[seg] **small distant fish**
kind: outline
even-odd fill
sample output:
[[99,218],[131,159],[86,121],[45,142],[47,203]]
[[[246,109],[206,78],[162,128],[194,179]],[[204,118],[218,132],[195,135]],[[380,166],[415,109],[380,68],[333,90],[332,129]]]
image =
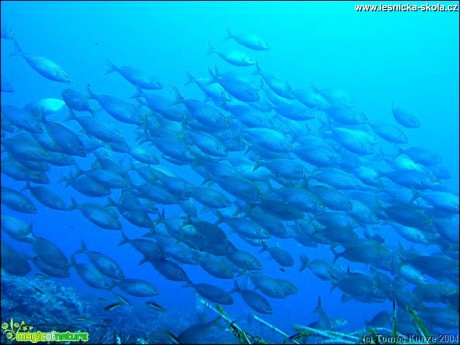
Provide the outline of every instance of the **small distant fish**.
[[441,163],[442,159],[440,155],[436,152],[429,149],[422,148],[420,147],[414,146],[407,149],[403,149],[399,148],[400,153],[404,153],[414,160],[414,162],[421,164],[425,166],[432,166]]
[[124,123],[131,124],[135,124],[139,125],[142,124],[140,117],[139,107],[129,103],[119,98],[109,95],[98,95],[93,92],[89,84],[86,85],[88,94],[89,94],[88,98],[96,100],[101,107],[109,114],[115,119]]
[[2,122],[6,120],[13,125],[20,129],[22,129],[32,133],[39,133],[44,132],[42,128],[35,117],[27,110],[20,109],[14,106],[5,104],[1,106],[1,110]]
[[85,243],[82,239],[81,244],[81,248],[73,254],[86,254],[91,262],[101,273],[110,278],[115,279],[124,279],[124,275],[122,270],[116,261],[105,255],[101,253],[93,251],[89,251],[86,247]]
[[226,40],[233,39],[240,44],[248,48],[256,50],[269,50],[270,46],[264,41],[256,35],[254,34],[242,34],[236,35],[231,32],[229,28],[227,28],[227,35],[225,39]]
[[114,284],[113,280],[109,281],[106,278],[96,267],[91,264],[84,264],[76,263],[75,260],[73,253],[70,260],[69,266],[75,266],[77,273],[84,282],[88,285],[96,289],[109,290],[113,288]]
[[239,51],[233,50],[228,51],[224,51],[216,50],[213,45],[209,42],[208,47],[208,51],[207,55],[209,55],[213,53],[215,53],[219,56],[225,61],[233,65],[238,66],[250,66],[255,64],[256,60]]
[[263,71],[258,63],[256,63],[256,70],[255,74],[257,74],[261,76],[266,84],[270,87],[270,89],[274,92],[279,96],[288,99],[295,99],[295,96],[291,87],[289,83],[271,74],[267,73]]
[[295,265],[295,262],[292,256],[289,251],[286,250],[277,246],[275,247],[269,247],[264,241],[264,246],[262,250],[260,251],[268,251],[271,257],[279,264],[286,267],[293,266]]
[[132,246],[139,252],[146,257],[152,259],[157,259],[162,257],[162,252],[160,247],[157,242],[145,239],[130,239],[121,231],[122,236],[122,240],[118,243],[117,247],[128,243]]
[[210,284],[204,283],[195,284],[191,282],[187,282],[186,286],[190,286],[194,288],[199,295],[215,303],[226,305],[230,305],[234,303],[233,299],[230,294],[226,291],[216,286]]
[[105,74],[109,74],[113,72],[117,72],[126,80],[135,86],[144,89],[162,89],[163,87],[162,83],[161,83],[149,74],[136,69],[130,66],[117,66],[107,59],[108,68]]
[[250,272],[248,275],[252,282],[261,292],[270,297],[277,298],[284,298],[297,292],[298,288],[294,284],[289,281],[282,279],[273,279],[259,272]]
[[18,218],[8,215],[2,213],[1,217],[1,229],[5,231],[10,237],[18,241],[29,243],[33,242],[33,237],[34,237],[32,229],[33,223],[28,224],[24,222]]
[[120,307],[125,303],[117,302],[115,303],[110,304],[105,307],[104,308],[105,311],[110,311]]
[[234,280],[234,288],[229,292],[235,292],[239,293],[247,305],[254,310],[260,313],[265,314],[272,314],[272,308],[269,302],[265,298],[254,291],[246,289],[241,289],[238,284],[236,280]]
[[50,278],[46,275],[40,273],[36,273],[33,275],[37,278],[43,279],[47,279]]
[[421,125],[420,120],[414,115],[400,108],[396,108],[395,109],[394,104],[392,108],[393,115],[396,121],[401,125],[407,128],[419,128]]
[[28,213],[33,214],[37,213],[37,208],[30,199],[21,193],[14,190],[5,186],[1,186],[1,204],[9,208],[22,213]]
[[131,295],[139,297],[143,297],[154,296],[158,294],[158,291],[153,285],[146,281],[137,279],[125,279],[115,284],[125,292]]
[[198,252],[196,256],[195,260],[201,268],[210,274],[214,277],[222,279],[234,279],[234,272],[235,268],[231,261],[227,258],[222,256],[216,256],[202,252]]
[[66,186],[70,186],[79,192],[87,196],[93,197],[100,196],[106,196],[111,194],[111,189],[99,183],[93,179],[85,175],[79,176],[78,177],[72,176],[67,177],[62,175],[59,182],[66,182]]
[[39,56],[34,54],[24,53],[20,47],[17,41],[15,39],[14,44],[14,51],[9,56],[22,56],[29,65],[31,67],[37,72],[46,78],[55,81],[69,83],[70,79],[67,73],[58,65],[54,62],[45,57]]
[[402,130],[395,126],[387,124],[372,124],[371,126],[375,133],[381,137],[382,138],[391,143],[400,144],[404,144],[408,143],[409,140],[405,133]]
[[221,85],[214,83],[209,84],[210,81],[209,78],[200,78],[198,79],[194,77],[186,70],[185,73],[187,80],[184,84],[184,86],[188,85],[191,83],[195,83],[200,89],[208,98],[221,103],[230,102],[232,98],[231,99],[231,95],[226,92]]
[[71,109],[75,111],[88,111],[92,113],[93,113],[93,111],[89,106],[89,104],[87,98],[77,91],[67,88],[61,92],[61,95],[66,105]]
[[86,203],[78,204],[72,196],[71,198],[71,205],[69,206],[69,210],[77,209],[89,220],[98,226],[105,229],[116,230],[121,230],[122,226],[118,219],[118,213],[102,205],[94,203]]
[[52,190],[48,188],[40,186],[31,186],[28,180],[23,188],[29,190],[32,194],[39,202],[48,207],[52,209],[61,210],[66,210],[69,208],[64,201]]
[[44,126],[47,132],[57,145],[61,148],[61,152],[70,155],[75,155],[81,157],[86,157],[87,155],[86,150],[82,142],[77,134],[70,129],[58,122],[54,121],[49,121],[45,118],[43,118]]
[[91,317],[76,317],[75,320],[77,321],[86,322],[90,322],[92,320]]
[[127,305],[131,305],[131,303],[124,297],[123,296],[116,293],[115,292],[115,297],[119,299],[122,302]]
[[165,309],[160,305],[152,301],[148,301],[147,300],[146,305],[155,310],[159,312],[165,312]]
[[225,208],[231,206],[230,200],[223,194],[215,190],[209,188],[203,187],[191,187],[190,194],[192,198],[206,206],[212,208]]
[[219,73],[219,72],[216,66],[213,71],[209,68],[208,72],[213,83],[214,82],[219,83],[226,92],[237,99],[243,102],[256,102],[260,100],[260,96],[258,93],[258,87],[254,86],[252,82],[244,79],[232,73]]
[[32,243],[32,250],[36,253],[40,260],[49,265],[58,269],[66,269],[70,266],[67,258],[60,248],[55,244],[45,238],[36,236]]
[[37,257],[32,258],[34,264],[38,269],[44,273],[46,278],[44,279],[49,279],[49,277],[64,278],[66,278],[70,277],[69,267],[58,267],[50,265],[43,260],[40,256],[35,256]]
[[105,141],[111,143],[125,143],[125,140],[121,132],[115,126],[110,124],[106,121],[104,121],[93,116],[76,116],[74,112],[70,110],[70,119],[76,120],[79,124],[83,127],[87,134],[100,140]]
[[162,275],[167,279],[174,281],[184,281],[188,283],[189,279],[185,271],[178,265],[171,261],[165,260],[167,259],[159,258],[161,259],[151,260],[153,267]]

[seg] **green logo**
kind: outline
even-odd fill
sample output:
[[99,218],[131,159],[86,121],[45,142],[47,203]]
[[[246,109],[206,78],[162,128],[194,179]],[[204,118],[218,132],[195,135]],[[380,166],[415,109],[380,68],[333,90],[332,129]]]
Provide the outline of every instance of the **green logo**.
[[89,339],[89,334],[86,332],[69,332],[71,331],[61,332],[54,331],[48,332],[40,332],[42,331],[30,332],[35,327],[27,325],[25,321],[21,321],[21,323],[16,322],[15,323],[11,317],[10,323],[4,322],[2,324],[2,331],[4,335],[5,333],[7,339],[11,341],[28,341],[33,343],[40,342],[47,342],[54,341],[61,342],[76,341],[80,341],[87,342]]

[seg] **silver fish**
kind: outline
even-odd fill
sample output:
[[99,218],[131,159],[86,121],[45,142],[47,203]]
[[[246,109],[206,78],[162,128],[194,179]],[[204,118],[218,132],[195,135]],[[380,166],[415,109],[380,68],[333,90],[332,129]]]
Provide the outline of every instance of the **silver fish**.
[[59,65],[52,61],[47,58],[34,54],[24,53],[15,39],[14,42],[14,51],[9,56],[22,56],[29,65],[33,69],[44,77],[51,80],[60,82],[69,83],[70,79],[68,75]]

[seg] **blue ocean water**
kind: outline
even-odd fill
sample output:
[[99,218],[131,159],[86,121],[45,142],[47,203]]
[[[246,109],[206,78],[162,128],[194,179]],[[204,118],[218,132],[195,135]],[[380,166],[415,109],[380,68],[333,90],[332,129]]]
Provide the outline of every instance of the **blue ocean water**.
[[[69,87],[86,95],[86,84],[90,84],[96,94],[109,94],[129,101],[136,88],[116,73],[105,75],[107,58],[117,65],[128,65],[152,74],[165,86],[155,93],[174,98],[173,87],[177,87],[185,98],[203,99],[202,92],[194,85],[184,86],[186,71],[197,77],[207,77],[209,68],[216,66],[220,72],[233,72],[243,77],[254,78],[255,66],[241,67],[228,64],[215,54],[207,55],[209,41],[219,50],[234,49],[245,52],[259,62],[262,69],[288,82],[295,89],[338,89],[351,96],[362,108],[370,121],[396,124],[392,114],[392,103],[417,115],[421,128],[404,129],[411,145],[428,148],[442,155],[442,164],[452,176],[441,183],[458,196],[459,164],[458,100],[459,26],[458,12],[356,12],[354,2],[121,2],[1,2],[1,19],[11,27],[23,51],[47,57],[61,66],[72,78],[69,85],[47,80],[33,70],[19,57],[7,57],[13,50],[13,40],[1,39],[1,73],[14,87],[14,93],[2,93],[2,103],[22,107],[33,101],[48,97],[59,98],[63,89]],[[137,266],[142,256],[130,246],[116,246],[121,238],[120,231],[104,230],[91,223],[78,211],[64,212],[49,209],[36,202],[38,213],[31,215],[18,213],[2,206],[2,213],[15,216],[33,225],[34,233],[58,245],[68,257],[79,248],[83,238],[89,250],[99,251],[115,259],[122,267],[126,277],[146,280],[158,287],[159,295],[151,298],[168,310],[163,315],[144,307],[145,298],[128,297],[138,308],[120,308],[110,313],[102,309],[113,300],[113,293],[88,287],[72,268],[70,278],[54,280],[60,284],[75,288],[89,303],[100,304],[100,315],[91,315],[92,320],[111,319],[114,325],[134,324],[138,333],[146,332],[163,322],[168,323],[171,332],[177,333],[196,322],[197,299],[193,289],[177,282],[167,280],[148,264]],[[280,246],[293,254],[297,265],[283,269],[265,253],[243,241],[234,233],[228,236],[237,247],[256,255],[263,265],[263,272],[271,277],[289,280],[299,288],[298,293],[283,299],[268,298],[273,309],[273,314],[261,317],[291,335],[293,324],[307,325],[319,319],[314,311],[319,295],[328,316],[348,320],[344,330],[363,329],[366,321],[382,310],[392,312],[392,302],[366,303],[354,300],[343,302],[341,289],[331,289],[331,282],[320,280],[308,269],[298,274],[300,254],[316,259],[333,260],[330,246],[305,247],[293,239],[272,238],[270,244]],[[68,175],[74,168],[53,166],[49,173],[50,187],[69,204],[71,195],[79,202],[106,203],[106,198],[88,198],[58,182],[61,174]],[[248,49],[231,40],[223,41],[228,28],[237,33],[255,33],[269,43],[271,50],[257,51]],[[197,266],[182,265],[192,282],[207,282],[229,291],[233,286],[232,281],[213,278]],[[250,318],[248,307],[238,295],[233,295],[235,303],[224,308],[231,317],[245,325]],[[178,166],[162,160],[163,165],[195,185],[200,185],[203,179],[187,165]],[[131,238],[139,238],[146,232],[120,217],[124,232]],[[112,120],[129,142],[135,144],[133,126]],[[339,259],[336,263],[352,270],[368,271],[370,266]],[[33,256],[29,244],[14,241],[2,233],[2,240]],[[19,190],[25,184],[2,174],[2,185]],[[183,215],[177,206],[158,205],[168,217]],[[416,248],[428,254],[436,252],[440,248],[407,243],[403,246]],[[251,322],[250,330],[277,339],[265,327]],[[86,171],[94,160],[91,154],[86,158],[75,158],[79,166]],[[382,236],[397,249],[399,239],[390,232]],[[54,120],[67,117],[67,108],[51,115]],[[77,133],[82,131],[75,121],[63,122]],[[199,214],[201,218],[213,222],[216,218],[211,212]],[[117,201],[121,191],[113,190],[112,198]],[[135,318],[141,320],[146,329],[141,329]],[[12,316],[2,314],[2,322]],[[2,149],[2,160],[7,156]]]

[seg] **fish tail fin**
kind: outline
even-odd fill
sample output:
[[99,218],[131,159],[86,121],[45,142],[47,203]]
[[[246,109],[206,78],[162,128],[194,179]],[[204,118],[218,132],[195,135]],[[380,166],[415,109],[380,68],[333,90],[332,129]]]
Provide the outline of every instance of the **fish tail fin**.
[[25,184],[20,190],[20,191],[24,191],[25,190],[30,189],[31,185],[30,187],[30,182],[28,179]]
[[255,70],[254,74],[262,75],[262,73],[259,62],[257,62],[255,63],[256,71]]
[[417,200],[420,196],[421,198],[421,195],[419,191],[417,190],[412,186],[411,188],[412,196],[411,201],[410,199],[409,204],[413,204],[415,200]]
[[183,103],[184,99],[184,98],[181,94],[177,87],[173,86],[173,91],[174,89],[176,99],[175,100],[172,105],[174,105]]
[[318,118],[319,126],[318,131],[323,133],[329,136],[329,137],[333,135],[334,134],[332,130],[333,126],[331,119],[328,117],[326,117],[326,120],[321,120],[323,119]]
[[71,267],[76,266],[76,262],[75,259],[74,254],[71,254],[69,261],[67,265],[69,267]]
[[79,254],[86,253],[88,251],[85,244],[84,240],[82,238],[81,245],[80,249],[79,249],[72,254]]
[[[219,325],[220,321],[222,317],[222,315],[218,315],[217,317],[216,315],[216,318],[210,321],[209,324],[210,325],[215,326]],[[239,321],[238,319],[237,321]]]
[[128,238],[122,230],[121,232],[122,238],[120,242],[116,245],[119,246],[123,245],[129,242],[129,239]]
[[76,163],[75,166],[76,170],[74,175],[72,175],[76,178],[77,178],[83,174],[84,172]]
[[76,201],[73,197],[72,195],[71,198],[71,203],[68,208],[68,210],[73,210],[79,207],[78,206],[78,205]]
[[262,246],[261,250],[258,252],[261,253],[268,250],[269,247],[267,242],[265,240],[261,240]]
[[214,213],[217,215],[218,219],[215,223],[215,225],[218,225],[222,223],[223,221],[224,223],[225,218],[223,214],[218,210],[217,209]]
[[149,260],[145,255],[140,261],[139,260],[138,266],[140,266],[150,261]]
[[344,303],[350,300],[351,299],[350,295],[343,293],[342,295],[341,302]]
[[88,112],[92,115],[94,116],[96,112],[96,110],[94,109],[88,108]]
[[208,42],[208,50],[206,56],[208,56],[216,51],[215,50],[215,49],[212,43],[210,42]]
[[234,39],[235,37],[232,33],[229,27],[227,27],[226,32],[226,38],[225,36],[224,41],[231,39]]
[[33,223],[30,223],[27,228],[28,228],[29,235],[27,236],[32,242],[35,238],[35,235],[33,231]]
[[86,89],[88,93],[87,99],[88,97],[88,99],[92,99],[96,96],[95,95],[91,88],[91,86],[88,82],[88,84],[86,84]]
[[217,74],[210,68],[208,68],[208,73],[211,79],[211,80],[210,84],[216,82],[217,78]]
[[129,171],[136,170],[136,168],[133,161],[131,157],[129,157],[128,160],[128,168],[127,170]]
[[234,293],[240,291],[240,288],[238,283],[236,279],[233,281],[234,285],[233,289],[230,290],[229,293]]
[[[372,161],[378,163],[376,162],[381,162],[385,160],[385,154],[382,148],[380,147],[378,147],[376,151],[373,155],[372,157]],[[403,152],[401,151],[393,158],[395,158],[401,154]]]
[[63,171],[60,171],[60,176],[58,180],[58,183],[66,182],[66,187],[70,185],[70,178],[66,176],[61,172]]
[[136,86],[136,90],[134,94],[129,98],[133,99],[131,98],[137,98],[144,97],[145,95],[144,91],[137,85]]
[[9,55],[10,57],[15,56],[22,56],[23,54],[23,52],[18,43],[17,40],[14,40],[14,51]]
[[192,74],[187,71],[185,71],[186,80],[184,84],[184,86],[188,85],[192,83],[196,83],[196,78],[191,75]]
[[104,206],[106,207],[110,207],[115,206],[118,204],[109,196],[107,196],[107,201],[108,201],[106,205]]
[[152,222],[152,223],[149,228],[149,230],[145,235],[144,233],[143,237],[155,237],[156,233],[156,230],[155,223]]
[[106,57],[105,62],[106,62],[108,66],[106,71],[105,74],[106,75],[111,73],[115,71],[117,71],[117,67],[107,58]]
[[237,277],[241,277],[246,276],[251,273],[250,272],[250,270],[249,272],[247,268],[245,268],[241,269],[237,274]]
[[75,112],[71,109],[69,108],[68,114],[67,116],[63,118],[63,121],[77,120],[77,118]]
[[255,171],[259,168],[261,167],[261,160],[259,156],[257,156],[256,160],[255,158],[255,163],[252,171],[254,172]]
[[339,259],[342,255],[342,253],[336,251],[334,246],[333,248],[332,246],[331,251],[332,251],[334,256],[333,263],[335,263],[337,259]]
[[319,313],[322,309],[322,304],[321,297],[322,296],[318,295],[317,305],[313,311],[315,313]]
[[243,154],[243,156],[245,156],[252,150],[252,146],[249,144]]
[[392,113],[394,114],[395,109],[394,104],[394,100],[392,100]]
[[163,208],[161,212],[158,212],[158,219],[156,221],[157,224],[164,224],[165,222],[165,211]]
[[164,335],[169,339],[172,344],[179,344],[181,343],[179,338],[173,333],[168,330],[164,330],[163,332],[163,336]]
[[39,122],[42,122],[46,124],[49,122],[47,118],[46,117],[45,111],[43,107],[40,107],[35,114],[36,117]]
[[192,284],[191,280],[186,280],[188,281],[185,281],[184,285],[181,286],[183,287],[191,287],[193,286],[193,282]]
[[302,272],[306,268],[307,268],[309,264],[309,260],[307,256],[305,255],[300,255],[299,259],[300,257],[301,264],[299,268],[298,273]]

